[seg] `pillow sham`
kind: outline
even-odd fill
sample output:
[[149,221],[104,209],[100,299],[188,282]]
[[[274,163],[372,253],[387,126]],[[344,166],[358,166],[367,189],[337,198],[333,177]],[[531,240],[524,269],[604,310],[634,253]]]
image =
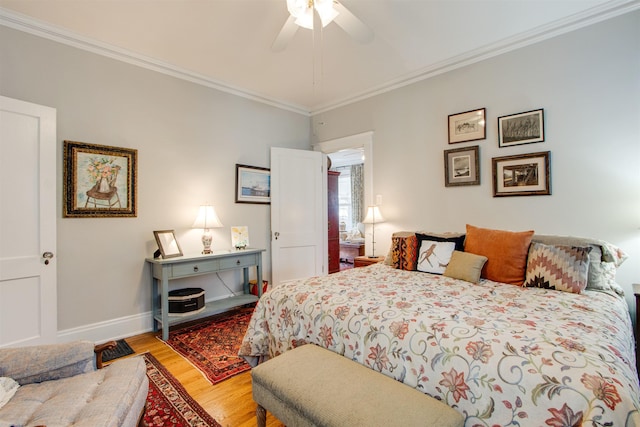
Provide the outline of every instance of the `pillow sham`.
[[547,245],[536,242],[532,242],[528,258],[524,287],[536,287],[574,293],[580,293],[587,287],[591,247],[584,247],[557,245]]
[[463,250],[465,235],[453,237],[442,237],[428,234],[416,233],[419,251],[416,268],[418,271],[436,274],[443,274],[450,260],[454,250]]
[[452,254],[450,261],[444,272],[444,276],[459,279],[473,283],[478,283],[480,278],[482,269],[487,260],[487,257],[466,252],[456,251],[455,250]]
[[481,228],[466,224],[467,230],[464,251],[487,257],[487,261],[483,267],[481,276],[493,281],[517,285],[522,285],[525,279],[526,266],[530,243],[534,232],[533,230],[517,232]]

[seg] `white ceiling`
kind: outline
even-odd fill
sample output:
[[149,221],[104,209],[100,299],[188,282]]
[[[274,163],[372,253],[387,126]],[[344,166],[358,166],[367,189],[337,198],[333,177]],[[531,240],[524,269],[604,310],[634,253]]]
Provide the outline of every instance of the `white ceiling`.
[[626,12],[640,8],[640,0],[341,0],[342,4],[374,31],[374,39],[365,45],[354,40],[333,22],[319,32],[300,28],[284,51],[274,53],[270,47],[288,16],[285,0],[0,0],[0,24],[23,30],[201,83],[302,113],[317,112],[433,75]]

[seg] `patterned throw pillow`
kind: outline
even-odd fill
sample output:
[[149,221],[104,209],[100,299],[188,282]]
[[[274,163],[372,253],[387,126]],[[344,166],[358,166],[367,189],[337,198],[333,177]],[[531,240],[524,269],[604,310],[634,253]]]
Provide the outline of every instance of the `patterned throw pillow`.
[[409,235],[411,236],[392,237],[392,249],[391,253],[392,261],[392,266],[397,269],[408,270],[412,271],[416,270],[416,266],[418,245],[418,241],[415,235]]
[[587,285],[589,265],[589,257],[590,247],[585,247],[554,245],[546,245],[541,243],[533,242],[530,248],[528,259],[526,275],[524,286],[551,289],[574,293],[579,293],[585,289]]
[[423,272],[438,274],[443,274],[448,264],[455,249],[455,242],[440,242],[428,240],[422,240],[418,255],[417,270]]
[[445,237],[430,234],[416,233],[418,241],[418,258],[416,267],[418,271],[436,274],[443,274],[450,260],[454,250],[458,250],[463,251],[465,236]]

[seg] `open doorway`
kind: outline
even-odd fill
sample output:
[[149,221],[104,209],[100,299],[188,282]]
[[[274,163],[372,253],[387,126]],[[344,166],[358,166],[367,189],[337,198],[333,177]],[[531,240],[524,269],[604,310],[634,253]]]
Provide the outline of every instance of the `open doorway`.
[[365,254],[364,226],[361,222],[365,211],[364,182],[364,165],[365,159],[363,147],[343,149],[328,155],[331,165],[330,171],[339,172],[338,181],[338,210],[339,232],[339,248],[340,270],[353,268],[355,258]]
[[[363,160],[363,175],[362,182],[364,200],[363,207],[372,204],[373,196],[373,138],[374,132],[368,131],[362,133],[331,140],[321,142],[314,144],[314,150],[322,152],[332,159],[332,168],[340,164],[338,158],[342,156],[340,152],[353,154],[352,150],[358,150],[356,157]],[[371,242],[369,236],[365,236],[365,248],[364,253],[366,254],[371,247]],[[332,252],[335,248],[332,241],[331,249],[329,246],[329,239],[327,239],[325,247],[327,255]],[[356,213],[356,224],[363,219],[358,220]],[[334,164],[333,157],[337,158]]]

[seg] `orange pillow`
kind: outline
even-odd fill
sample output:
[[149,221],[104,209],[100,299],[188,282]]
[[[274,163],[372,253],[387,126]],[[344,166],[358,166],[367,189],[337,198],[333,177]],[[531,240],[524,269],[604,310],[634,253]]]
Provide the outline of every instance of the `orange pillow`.
[[525,279],[526,266],[529,248],[534,232],[533,230],[520,232],[486,229],[473,226],[466,224],[465,252],[482,255],[488,258],[482,270],[482,277],[493,281],[517,285],[522,285]]

